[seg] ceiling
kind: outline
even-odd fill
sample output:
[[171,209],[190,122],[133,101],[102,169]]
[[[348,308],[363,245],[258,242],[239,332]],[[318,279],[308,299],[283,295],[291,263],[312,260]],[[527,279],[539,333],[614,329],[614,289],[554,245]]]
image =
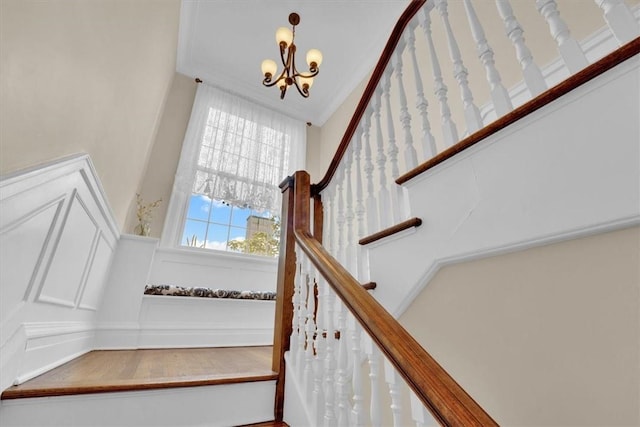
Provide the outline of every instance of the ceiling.
[[[177,61],[177,71],[234,93],[300,120],[321,126],[361,81],[371,72],[394,26],[410,0],[341,0],[182,0]],[[292,11],[300,15],[300,24],[296,26],[297,64],[306,67],[305,52],[313,47],[321,50],[324,58],[308,99],[302,98],[293,87],[289,89],[284,100],[279,99],[279,89],[263,87],[260,66],[263,59],[273,59],[281,66],[274,31],[281,26],[289,27],[288,16]]]

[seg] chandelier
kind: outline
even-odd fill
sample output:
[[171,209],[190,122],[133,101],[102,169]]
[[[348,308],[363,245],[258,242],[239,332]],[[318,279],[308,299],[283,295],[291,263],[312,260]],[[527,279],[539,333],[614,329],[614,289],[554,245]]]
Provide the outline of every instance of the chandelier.
[[288,86],[294,85],[300,94],[306,98],[309,96],[309,90],[313,84],[313,78],[318,74],[320,65],[322,61],[322,53],[317,49],[311,49],[307,52],[306,59],[309,69],[309,73],[305,74],[297,71],[295,61],[296,45],[294,44],[295,34],[295,26],[299,24],[300,18],[296,12],[289,15],[289,22],[292,26],[291,30],[285,27],[278,28],[276,32],[276,41],[280,50],[281,61],[284,68],[278,77],[273,79],[277,72],[277,66],[276,62],[270,59],[265,59],[262,63],[261,68],[264,76],[263,85],[269,87],[276,85],[280,88],[280,98],[283,99],[286,93]]

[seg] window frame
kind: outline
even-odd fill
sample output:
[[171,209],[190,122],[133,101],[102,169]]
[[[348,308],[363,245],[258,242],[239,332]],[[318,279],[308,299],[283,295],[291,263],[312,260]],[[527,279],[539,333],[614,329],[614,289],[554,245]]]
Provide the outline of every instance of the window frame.
[[[193,194],[192,187],[196,177],[196,172],[198,165],[198,156],[206,127],[206,113],[202,113],[204,108],[210,108],[207,97],[219,95],[229,97],[235,96],[200,82],[196,95],[189,122],[184,139],[165,220],[164,226],[160,241],[160,247],[178,250],[195,251],[212,255],[220,255],[245,258],[263,259],[270,259],[270,257],[233,251],[208,248],[200,248],[184,245],[182,240],[191,198]],[[300,123],[296,136],[292,135],[289,151],[289,175],[297,170],[304,169],[306,160],[306,125],[301,121],[295,121]],[[289,121],[295,120],[288,117],[254,104],[251,108],[261,109]],[[280,216],[280,210],[271,214]],[[249,103],[245,99],[240,102]]]

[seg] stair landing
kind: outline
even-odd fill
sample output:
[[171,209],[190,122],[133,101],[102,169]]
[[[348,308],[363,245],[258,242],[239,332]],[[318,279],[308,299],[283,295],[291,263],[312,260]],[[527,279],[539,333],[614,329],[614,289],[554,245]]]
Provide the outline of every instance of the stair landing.
[[10,387],[1,394],[0,399],[12,399],[114,392],[159,389],[275,380],[278,376],[271,369],[272,347],[268,346],[254,347],[165,349],[119,350],[99,350],[90,352],[20,385]]

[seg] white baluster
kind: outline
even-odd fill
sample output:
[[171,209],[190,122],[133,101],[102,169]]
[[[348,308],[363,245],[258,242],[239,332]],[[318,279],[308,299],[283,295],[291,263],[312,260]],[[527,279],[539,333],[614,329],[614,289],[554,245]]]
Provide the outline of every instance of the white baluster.
[[292,321],[292,331],[290,339],[290,353],[291,357],[290,359],[294,369],[298,369],[298,355],[300,335],[300,291],[302,279],[302,251],[299,246],[296,245],[295,249],[296,257],[296,273],[294,279],[294,291],[292,299],[293,310]]
[[401,209],[403,200],[402,197],[402,188],[392,181],[399,176],[399,170],[397,156],[399,151],[395,141],[394,121],[392,115],[392,109],[390,101],[390,77],[392,70],[388,67],[382,78],[382,88],[385,101],[385,106],[387,121],[387,128],[389,136],[387,153],[391,170],[391,179],[389,183],[390,187],[391,220],[394,225],[402,220],[402,214]]
[[310,271],[309,278],[309,285],[307,295],[307,315],[305,333],[306,337],[305,360],[305,368],[303,380],[304,387],[304,391],[307,401],[311,402],[313,395],[314,368],[313,366],[314,362],[317,332],[316,327],[316,317],[315,294],[317,277],[318,277],[317,269],[309,262],[309,267]]
[[570,73],[574,74],[586,67],[588,62],[581,47],[575,39],[571,37],[570,32],[566,24],[561,18],[557,8],[557,4],[555,0],[536,0],[536,5],[538,10],[545,19],[550,28],[551,34],[558,46],[558,50],[566,65]]
[[468,72],[463,62],[458,45],[451,27],[448,16],[448,5],[447,0],[435,0],[435,6],[441,17],[444,25],[447,38],[450,57],[454,66],[454,76],[460,89],[466,123],[467,125],[467,132],[470,134],[480,129],[483,125],[481,116],[478,108],[474,103],[472,93],[468,84],[467,76]]
[[316,353],[313,364],[314,370],[314,386],[312,400],[312,408],[315,421],[315,425],[322,425],[324,420],[325,398],[324,388],[325,372],[324,368],[326,356],[326,339],[322,333],[326,328],[326,318],[324,314],[323,303],[327,285],[323,278],[318,275],[316,278],[317,282],[318,302],[316,322],[317,326],[316,331]]
[[458,132],[455,124],[451,118],[451,113],[447,96],[448,89],[444,82],[439,62],[433,41],[431,29],[431,22],[430,11],[433,7],[433,2],[428,2],[418,13],[420,24],[423,29],[428,44],[432,68],[432,72],[434,80],[434,93],[437,97],[440,105],[441,119],[442,129],[444,142],[447,147],[451,146],[459,142]]
[[335,411],[335,373],[336,369],[335,350],[335,338],[334,315],[335,295],[328,285],[325,285],[324,307],[325,311],[326,339],[325,376],[325,398],[324,423],[325,427],[335,427],[337,421]]
[[502,84],[500,75],[495,66],[494,53],[487,41],[485,34],[474,8],[470,0],[464,0],[464,4],[472,34],[477,46],[478,55],[485,68],[487,80],[490,86],[492,98],[497,117],[501,117],[511,111],[513,108],[509,95],[506,89]]
[[527,46],[523,35],[524,31],[515,17],[511,6],[508,0],[495,0],[496,6],[500,15],[503,20],[507,36],[511,41],[516,52],[516,56],[522,68],[524,80],[530,93],[532,98],[547,90],[547,86],[540,69],[534,61],[531,53]]
[[[404,131],[404,145],[405,168],[408,170],[415,168],[418,164],[416,151],[414,147],[411,129],[411,116],[408,109],[406,94],[403,81],[403,67],[402,54],[406,43],[402,39],[398,44],[392,56],[392,64],[398,84],[398,92],[400,103],[400,110],[399,119],[402,124]],[[400,175],[392,175],[393,178],[397,178]],[[413,33],[410,29],[405,32]]]
[[360,324],[356,320],[351,331],[352,335],[352,347],[353,369],[352,374],[353,394],[352,399],[353,403],[352,408],[352,420],[354,426],[363,426],[365,423],[365,415],[363,411],[363,395],[362,370],[361,362],[362,358],[361,342],[362,330]]
[[344,258],[345,248],[344,244],[345,240],[344,236],[345,226],[344,192],[345,174],[344,175],[345,165],[342,161],[337,170],[335,178],[336,180],[336,204],[337,210],[336,214],[337,236],[335,254],[336,259],[343,263],[344,263]]
[[347,311],[346,306],[338,299],[338,330],[340,334],[338,342],[338,356],[337,379],[337,417],[338,421],[337,425],[341,427],[350,425],[349,416],[351,410],[349,402],[349,386],[348,363],[347,334],[346,321]]
[[391,404],[390,406],[393,417],[393,423],[394,427],[403,427],[402,416],[401,392],[400,388],[403,384],[394,366],[385,358],[384,365],[385,375],[385,379],[387,383],[391,400]]
[[332,180],[326,188],[322,191],[324,212],[323,231],[323,244],[330,254],[335,257],[335,226],[334,228],[335,220],[335,206],[336,202],[335,198],[336,192],[336,181]]
[[309,285],[309,273],[310,263],[308,257],[300,250],[301,258],[301,266],[300,301],[298,313],[299,321],[298,325],[299,333],[297,357],[296,363],[298,367],[297,374],[299,378],[304,378],[304,375],[306,367],[306,360],[305,351],[307,344],[306,328],[308,295]]
[[410,397],[411,411],[412,417],[417,427],[427,427],[436,426],[440,425],[437,422],[412,390],[410,390]]
[[357,232],[355,242],[353,243],[355,247],[356,267],[354,271],[359,281],[363,280],[365,264],[363,258],[363,250],[362,246],[358,244],[358,240],[365,236],[365,209],[363,197],[363,187],[361,162],[363,126],[359,126],[356,130],[355,137],[353,141],[353,153],[355,162],[356,178],[356,198],[355,211],[357,226]]
[[[366,214],[367,212],[367,233],[371,234],[375,232],[379,231],[379,225],[377,211],[377,201],[374,189],[373,172],[375,168],[372,159],[372,152],[370,136],[371,124],[371,116],[373,111],[369,106],[364,113],[361,126],[364,140],[364,154],[365,162],[364,169],[366,177],[367,187]],[[359,236],[359,238],[364,237],[364,234]]]
[[640,29],[631,11],[623,0],[594,0],[598,6],[602,9],[604,18],[619,44],[622,45],[640,36]]
[[380,376],[380,352],[376,345],[369,336],[366,336],[365,341],[367,349],[367,355],[369,366],[369,375],[371,391],[370,402],[370,420],[373,427],[381,426],[381,421],[382,417],[381,412],[381,401],[379,392],[380,384],[379,378]]
[[378,215],[380,228],[385,228],[391,225],[391,215],[389,215],[390,200],[387,188],[386,157],[384,151],[384,142],[381,123],[381,99],[382,89],[379,87],[375,90],[373,103],[374,111],[373,115],[376,123],[377,157],[376,160],[378,167],[380,188],[378,190]]
[[423,160],[428,160],[437,154],[437,150],[434,137],[431,132],[431,126],[428,117],[428,102],[424,94],[423,85],[416,54],[414,29],[416,25],[415,19],[411,24],[410,29],[404,32],[404,37],[409,49],[413,67],[416,92],[416,107],[420,113],[422,126],[422,148],[424,157]]
[[354,426],[363,426],[365,417],[362,402],[364,402],[362,376],[362,367],[361,362],[363,353],[361,348],[362,342],[362,328],[359,323],[354,321],[353,329],[351,331],[351,341],[352,345],[351,350],[353,353],[353,369],[351,381],[353,385],[353,405],[351,409],[351,417]]
[[355,266],[356,260],[354,238],[354,232],[353,221],[355,217],[353,205],[354,203],[352,185],[353,149],[354,140],[352,140],[348,147],[344,157],[345,171],[346,195],[345,193],[346,203],[345,221],[346,225],[346,245],[344,253],[344,259],[340,260],[351,274],[355,274],[356,269]]

